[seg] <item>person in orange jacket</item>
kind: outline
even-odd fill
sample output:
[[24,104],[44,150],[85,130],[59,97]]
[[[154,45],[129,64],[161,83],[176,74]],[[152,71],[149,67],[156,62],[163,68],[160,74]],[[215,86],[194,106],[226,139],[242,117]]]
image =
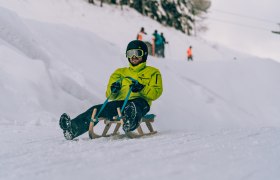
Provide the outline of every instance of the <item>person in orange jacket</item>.
[[193,61],[192,48],[192,46],[190,46],[187,50],[187,55],[188,61]]
[[141,27],[140,31],[137,35],[136,41],[137,40],[143,41],[144,36],[147,35],[147,34],[144,29],[144,27]]

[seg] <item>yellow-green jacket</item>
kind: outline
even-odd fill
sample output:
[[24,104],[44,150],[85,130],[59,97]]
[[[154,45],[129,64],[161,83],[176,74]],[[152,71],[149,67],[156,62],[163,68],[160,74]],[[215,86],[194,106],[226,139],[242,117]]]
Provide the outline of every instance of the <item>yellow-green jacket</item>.
[[115,82],[120,80],[121,86],[121,90],[116,94],[112,94],[110,98],[110,100],[125,100],[130,88],[130,86],[132,83],[130,79],[125,77],[130,77],[137,80],[140,83],[144,85],[144,88],[139,92],[133,93],[135,92],[131,92],[129,99],[133,99],[141,97],[142,98],[146,100],[151,107],[152,102],[161,96],[163,90],[161,74],[160,74],[159,70],[155,68],[150,66],[146,66],[146,62],[143,63],[138,64],[140,65],[134,66],[130,65],[129,67],[121,68],[117,69],[111,76],[109,80],[106,93],[106,97],[108,98],[111,93],[111,84]]

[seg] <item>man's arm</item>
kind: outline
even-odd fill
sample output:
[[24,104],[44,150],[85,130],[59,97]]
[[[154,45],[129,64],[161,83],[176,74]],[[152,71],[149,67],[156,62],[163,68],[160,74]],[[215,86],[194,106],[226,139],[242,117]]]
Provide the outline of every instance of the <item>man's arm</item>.
[[153,74],[149,83],[150,84],[145,85],[145,86],[141,92],[140,93],[148,99],[153,101],[160,97],[162,93],[163,89],[162,84],[162,78],[160,72],[156,72],[158,73]]

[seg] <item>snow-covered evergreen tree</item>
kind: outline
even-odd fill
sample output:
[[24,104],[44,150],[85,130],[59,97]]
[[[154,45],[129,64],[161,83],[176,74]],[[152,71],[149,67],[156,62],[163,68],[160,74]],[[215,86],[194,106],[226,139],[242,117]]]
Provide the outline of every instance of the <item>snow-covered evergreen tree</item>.
[[197,30],[198,31],[207,29],[201,22],[205,19],[204,15],[211,6],[211,2],[208,0],[102,0],[99,2],[105,2],[110,4],[127,5],[135,9],[140,13],[144,15],[148,16],[164,25],[173,27],[189,35],[195,34]]

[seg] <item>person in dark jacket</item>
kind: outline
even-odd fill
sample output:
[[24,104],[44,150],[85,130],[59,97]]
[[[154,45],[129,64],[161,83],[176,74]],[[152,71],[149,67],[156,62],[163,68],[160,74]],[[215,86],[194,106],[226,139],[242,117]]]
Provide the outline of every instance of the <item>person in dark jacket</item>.
[[165,38],[163,34],[163,31],[160,35],[162,39],[162,41],[160,45],[160,49],[159,56],[165,58],[165,44],[169,44],[168,43]]
[[161,45],[162,45],[163,40],[161,36],[160,35],[156,29],[153,34],[154,38],[154,55],[158,57],[160,56]]

